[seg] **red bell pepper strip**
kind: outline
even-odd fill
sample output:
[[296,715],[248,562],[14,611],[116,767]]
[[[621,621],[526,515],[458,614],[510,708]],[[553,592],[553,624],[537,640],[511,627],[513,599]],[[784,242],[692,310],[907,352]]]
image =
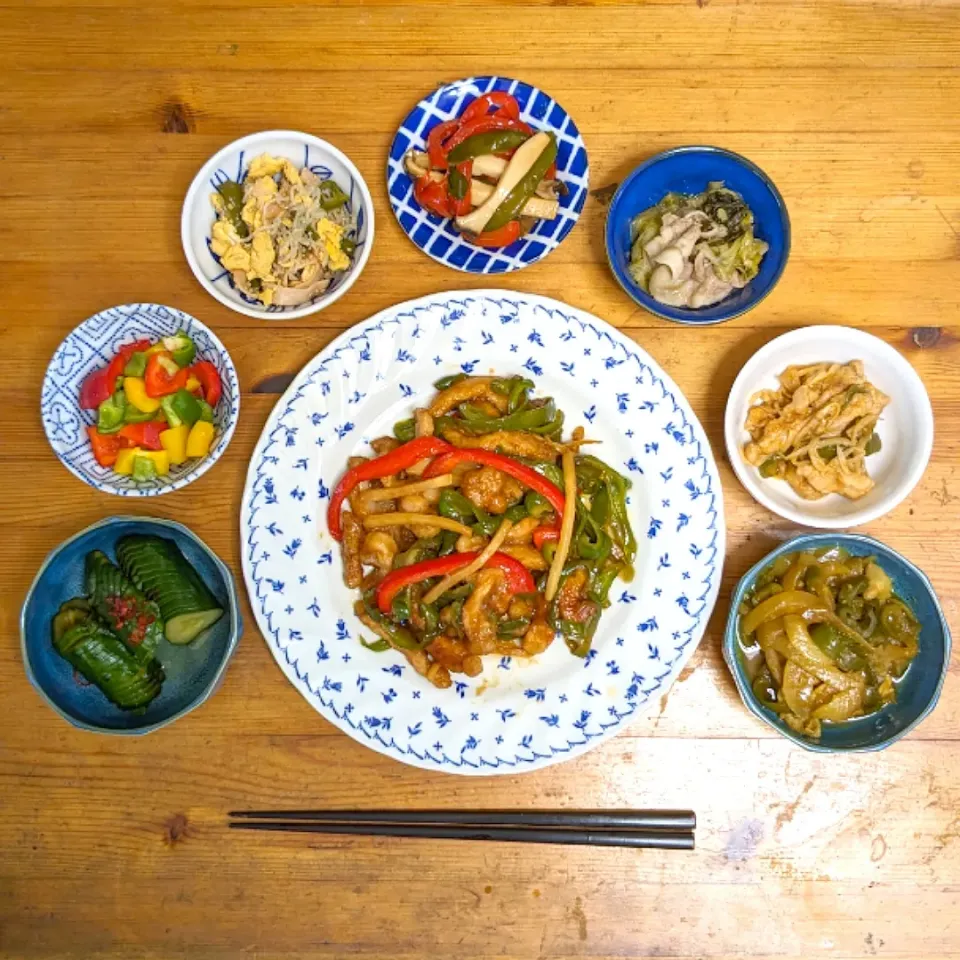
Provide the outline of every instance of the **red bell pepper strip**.
[[147,365],[144,376],[145,386],[145,391],[148,397],[157,398],[171,394],[185,387],[189,375],[188,369],[177,366],[169,351],[161,351],[150,356]]
[[124,368],[134,353],[144,351],[150,348],[151,340],[143,339],[127,345],[121,346],[107,368],[107,381],[110,388],[110,394],[114,391],[117,378],[122,375]]
[[222,382],[216,367],[212,362],[200,360],[193,364],[188,370],[188,380],[191,373],[200,382],[204,400],[212,407],[216,407],[222,395]]
[[99,433],[95,426],[88,426],[87,431],[95,458],[100,466],[111,467],[115,464],[119,450],[127,445],[125,440],[117,434],[104,435]]
[[446,180],[436,181],[427,173],[416,180],[414,184],[414,195],[417,202],[422,208],[443,218],[451,217],[451,199]]
[[541,549],[545,543],[554,542],[559,541],[560,531],[559,525],[542,525],[534,530],[532,536],[533,542],[537,549]]
[[459,463],[473,463],[494,468],[512,477],[525,486],[543,496],[552,506],[558,517],[563,517],[565,498],[561,490],[551,482],[531,468],[507,456],[490,451],[474,448],[456,448],[440,456],[429,465],[423,475],[425,479],[448,473]]
[[[442,577],[465,567],[481,554],[477,550],[423,561],[391,571],[377,586],[376,601],[380,611],[389,615],[394,598],[405,587],[433,577]],[[485,568],[495,567],[503,571],[510,594],[534,592],[536,588],[530,573],[520,562],[506,554],[495,552],[484,565]]]
[[460,127],[460,119],[454,119],[436,125],[430,131],[427,137],[426,145],[431,167],[438,169],[445,169],[447,165],[446,154],[449,148],[445,148],[444,140],[453,134]]
[[110,380],[108,374],[108,368],[104,367],[90,373],[84,380],[80,388],[79,401],[81,409],[96,410],[102,402],[108,399],[113,392],[115,381]]
[[519,105],[516,99],[510,94],[503,91],[493,91],[478,97],[470,103],[460,116],[461,123],[468,122],[487,115],[491,107],[496,108],[495,112],[500,115],[514,119],[519,119]]
[[339,541],[343,538],[340,513],[343,502],[360,483],[393,475],[412,466],[421,460],[449,452],[453,449],[450,444],[437,437],[421,437],[410,441],[381,456],[365,462],[347,471],[333,490],[327,512],[328,529],[335,540]]
[[514,219],[496,230],[478,234],[463,234],[464,239],[473,245],[483,247],[506,247],[520,238],[520,223]]
[[141,447],[147,450],[156,451],[164,449],[160,439],[160,432],[165,429],[166,425],[155,421],[147,421],[139,423],[127,424],[118,431],[119,436],[128,442],[129,446]]

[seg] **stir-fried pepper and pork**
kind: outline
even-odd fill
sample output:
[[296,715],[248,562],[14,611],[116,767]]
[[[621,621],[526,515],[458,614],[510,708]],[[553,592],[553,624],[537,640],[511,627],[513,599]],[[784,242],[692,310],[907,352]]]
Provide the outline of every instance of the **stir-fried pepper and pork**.
[[375,651],[400,650],[416,671],[440,688],[451,686],[451,674],[480,675],[483,656],[530,657],[545,651],[559,632],[575,656],[586,656],[615,578],[632,578],[636,544],[627,515],[626,496],[630,482],[597,458],[580,452],[587,442],[580,427],[563,441],[563,415],[551,398],[532,398],[533,382],[523,378],[470,377],[459,375],[439,380],[434,401],[394,427],[394,435],[372,441],[373,458],[351,457],[346,473],[332,493],[328,513],[329,532],[341,543],[345,584],[362,592],[354,611],[376,639],[364,644]]

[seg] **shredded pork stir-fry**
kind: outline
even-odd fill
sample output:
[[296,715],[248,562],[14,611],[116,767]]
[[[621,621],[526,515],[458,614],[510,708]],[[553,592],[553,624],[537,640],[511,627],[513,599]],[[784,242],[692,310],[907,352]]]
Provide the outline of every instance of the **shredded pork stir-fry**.
[[458,375],[438,381],[434,401],[394,427],[394,435],[372,441],[373,458],[351,457],[346,473],[332,493],[327,518],[331,534],[341,543],[345,584],[362,592],[354,611],[376,639],[363,644],[376,651],[399,650],[418,673],[440,688],[450,687],[452,674],[480,675],[483,656],[530,657],[547,650],[558,632],[576,657],[587,654],[613,582],[632,578],[636,544],[627,515],[626,495],[630,482],[597,458],[579,452],[589,442],[578,427],[567,441],[562,440],[563,416],[551,398],[532,399],[533,382],[522,378],[469,377]]
[[752,438],[742,449],[748,463],[759,468],[762,477],[785,479],[800,497],[813,501],[833,492],[854,500],[865,495],[875,486],[866,469],[866,458],[880,449],[880,440],[874,429],[889,398],[865,379],[862,361],[857,360],[844,364],[824,362],[786,368],[779,377],[780,389],[759,391],[754,397],[744,425]]
[[347,195],[332,179],[322,180],[308,167],[297,168],[290,160],[263,154],[253,159],[241,183],[225,180],[210,197],[218,216],[212,228],[211,248],[241,291],[267,305],[292,306],[302,304],[326,290],[335,274],[349,268],[355,247],[353,215],[349,212]]

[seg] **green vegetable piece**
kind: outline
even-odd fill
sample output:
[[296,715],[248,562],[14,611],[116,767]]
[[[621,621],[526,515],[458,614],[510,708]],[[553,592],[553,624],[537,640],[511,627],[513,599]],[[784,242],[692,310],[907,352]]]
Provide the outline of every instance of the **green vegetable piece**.
[[539,519],[552,512],[554,507],[541,495],[533,491],[528,491],[524,499],[524,507],[529,515]]
[[374,601],[373,592],[369,591],[363,598],[364,608],[367,614],[388,636],[390,645],[402,649],[414,650],[422,648],[414,636],[407,628],[395,623],[381,612]]
[[119,638],[115,636],[93,616],[76,609],[61,609],[53,624],[53,644],[58,653],[84,678],[98,687],[115,704],[123,710],[135,710],[146,706],[159,694],[164,675],[158,662],[143,663],[134,658]]
[[447,156],[448,162],[451,166],[482,156],[490,154],[504,153],[516,149],[531,136],[521,131],[503,130],[477,134],[467,138],[453,148]]
[[320,197],[320,204],[323,209],[327,211],[331,211],[339,208],[348,202],[348,195],[332,180],[326,180],[319,184],[318,189]]
[[522,504],[517,504],[508,508],[505,512],[503,516],[515,524],[527,518],[527,512],[525,506]]
[[122,372],[124,376],[143,377],[144,375],[148,359],[146,351],[138,351],[132,354],[124,367]]
[[212,406],[204,400],[198,399],[201,409],[201,414],[199,419],[206,422],[214,423],[214,412]]
[[475,505],[465,496],[452,488],[444,488],[441,493],[437,505],[438,513],[442,516],[466,524],[472,524],[477,518]]
[[347,255],[352,257],[356,250],[358,245],[357,241],[346,237],[342,237],[340,243],[341,250]]
[[456,167],[451,167],[448,176],[448,183],[450,194],[458,200],[463,199],[467,194],[470,188],[470,183],[467,177]]
[[196,356],[196,347],[194,341],[182,330],[173,336],[163,338],[162,342],[165,349],[170,352],[175,363],[182,368],[192,363]]
[[358,640],[362,646],[371,651],[377,653],[384,652],[390,649],[390,645],[386,640],[381,639],[371,642],[366,641],[361,635]]
[[175,644],[190,643],[222,617],[224,611],[200,576],[183,555],[177,544],[169,539],[148,535],[132,534],[121,538],[117,543],[116,554],[120,567],[130,580],[151,599],[157,603],[165,625],[165,635],[168,641]]
[[119,568],[102,551],[93,551],[87,555],[85,562],[85,587],[94,611],[100,618],[122,641],[138,661],[146,663],[152,660],[163,634],[163,624],[157,604],[151,601],[127,579]]
[[102,434],[110,434],[115,433],[121,429],[124,423],[124,417],[126,406],[126,400],[122,391],[118,391],[101,403],[98,408],[97,430]]
[[150,413],[146,413],[139,410],[131,404],[126,404],[124,411],[124,424],[147,422],[155,419],[159,416],[160,411]]
[[228,180],[218,185],[216,189],[223,201],[223,212],[226,217],[240,237],[245,239],[249,234],[249,228],[242,218],[242,211],[244,203],[244,191],[242,185],[236,182]]
[[67,630],[79,624],[91,620],[92,614],[89,602],[83,598],[74,598],[63,603],[52,621],[52,637],[55,647]]
[[457,383],[467,379],[466,374],[461,373],[457,374],[452,374],[441,378],[434,382],[433,387],[439,391],[445,390]]
[[161,398],[161,408],[165,414],[170,427],[176,427],[185,424],[192,427],[198,420],[202,419],[203,409],[200,401],[185,389],[180,389],[176,393]]
[[404,444],[415,438],[415,420],[411,418],[406,420],[400,421],[395,424],[393,430],[394,436]]
[[151,458],[140,456],[134,456],[132,464],[132,479],[136,482],[142,482],[154,479],[158,476],[155,463]]
[[779,474],[782,458],[778,456],[771,456],[762,462],[758,468],[760,476],[764,478],[770,478],[777,477]]
[[878,434],[874,432],[866,443],[864,450],[866,456],[869,456],[879,452],[882,448],[882,441]]
[[549,142],[528,171],[498,207],[484,228],[484,232],[491,232],[501,228],[512,220],[518,219],[525,204],[534,194],[537,187],[543,179],[548,169],[557,157],[557,144],[555,136],[551,133],[549,137]]

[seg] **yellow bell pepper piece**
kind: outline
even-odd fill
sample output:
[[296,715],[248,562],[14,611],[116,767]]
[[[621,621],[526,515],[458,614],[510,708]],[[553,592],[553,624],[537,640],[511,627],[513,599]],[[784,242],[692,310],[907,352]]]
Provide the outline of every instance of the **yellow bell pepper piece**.
[[133,460],[135,456],[142,456],[143,452],[139,447],[133,448],[124,448],[119,451],[113,468],[114,472],[123,475],[131,475],[133,470]]
[[169,454],[166,450],[156,451],[144,451],[142,450],[137,453],[138,456],[153,461],[158,476],[166,476],[169,472],[171,460]]
[[153,413],[160,409],[160,400],[149,397],[146,393],[144,379],[136,377],[128,376],[123,378],[123,387],[127,401],[140,411],[144,413]]
[[186,382],[185,387],[186,390],[192,393],[200,389],[202,385],[197,377],[190,373]]
[[184,463],[187,458],[187,444],[190,427],[186,424],[182,424],[176,427],[170,428],[161,432],[159,438],[164,450],[169,456],[170,464],[177,465]]
[[197,421],[190,430],[186,445],[186,457],[203,457],[207,455],[213,442],[215,431],[214,425],[206,421]]

